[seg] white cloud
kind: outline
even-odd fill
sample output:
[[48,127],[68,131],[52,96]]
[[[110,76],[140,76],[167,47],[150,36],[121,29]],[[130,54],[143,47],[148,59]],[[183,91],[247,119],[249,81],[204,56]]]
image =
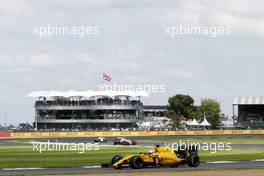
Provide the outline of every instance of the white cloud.
[[[255,92],[261,94],[260,88],[248,87],[244,90],[240,89],[245,83],[255,85],[258,81],[259,87],[263,87],[260,75],[264,74],[262,67],[264,63],[262,58],[263,54],[264,20],[264,1],[247,1],[197,0],[190,2],[185,0],[175,1],[150,1],[108,0],[90,1],[78,0],[74,2],[58,0],[42,1],[17,1],[0,1],[0,74],[0,78],[5,87],[0,89],[4,92],[8,90],[8,94],[0,96],[0,101],[5,101],[7,105],[16,104],[24,111],[26,120],[33,121],[33,106],[22,105],[27,101],[25,97],[28,92],[40,89],[72,89],[81,90],[95,88],[103,71],[113,75],[115,81],[141,83],[159,83],[168,85],[168,93],[157,97],[146,100],[155,103],[166,103],[166,96],[183,91],[191,94],[196,97],[201,96],[201,92],[205,92],[204,95],[220,98],[225,106],[224,110],[228,113],[232,94],[237,96],[237,92],[243,96]],[[185,36],[171,39],[164,37],[164,26],[178,24],[201,25],[231,25],[233,32],[231,37],[211,39]],[[72,37],[48,37],[44,39],[38,39],[32,35],[32,27],[38,25],[46,25],[49,24],[80,25],[100,25],[100,35],[83,39]],[[20,111],[16,110],[12,113],[19,115]],[[215,90],[211,91],[204,90],[205,88]],[[16,121],[15,116],[12,121]]]
[[53,66],[56,61],[56,58],[54,58],[47,54],[34,54],[30,56],[29,60],[29,64],[31,64],[34,68],[34,66],[38,67],[39,66],[43,67],[48,66]]

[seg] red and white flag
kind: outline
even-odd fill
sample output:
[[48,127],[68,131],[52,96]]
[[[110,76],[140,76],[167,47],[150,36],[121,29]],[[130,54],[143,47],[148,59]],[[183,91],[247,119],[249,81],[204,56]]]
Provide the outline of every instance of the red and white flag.
[[104,81],[108,81],[108,82],[112,80],[112,77],[111,76],[104,73],[103,72],[103,76],[102,77]]

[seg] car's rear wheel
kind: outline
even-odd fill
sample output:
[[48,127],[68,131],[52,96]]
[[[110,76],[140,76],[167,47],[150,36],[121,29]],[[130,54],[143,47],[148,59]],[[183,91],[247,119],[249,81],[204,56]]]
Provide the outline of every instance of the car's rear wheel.
[[125,141],[124,143],[123,141],[123,145],[129,145],[129,143]]
[[111,161],[111,165],[112,165],[117,162],[121,159],[124,158],[120,155],[117,155],[113,156],[113,157]]
[[193,154],[189,156],[188,161],[188,165],[191,167],[198,167],[200,163],[200,159],[198,155],[195,155]]
[[138,156],[133,156],[131,160],[131,167],[134,169],[140,169],[144,167],[144,161],[142,160],[143,159]]

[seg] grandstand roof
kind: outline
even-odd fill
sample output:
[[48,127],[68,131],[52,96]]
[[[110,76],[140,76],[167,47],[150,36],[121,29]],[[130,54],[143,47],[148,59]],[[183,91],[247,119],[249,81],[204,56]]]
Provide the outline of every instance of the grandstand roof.
[[143,91],[102,91],[94,91],[90,90],[84,91],[72,91],[74,90],[68,91],[58,91],[55,90],[51,91],[35,91],[28,94],[27,97],[31,98],[48,97],[63,97],[67,98],[74,97],[115,97],[119,96],[136,97],[148,97],[149,95],[147,92]]
[[264,97],[236,97],[238,98],[234,98],[233,101],[233,105],[264,105]]

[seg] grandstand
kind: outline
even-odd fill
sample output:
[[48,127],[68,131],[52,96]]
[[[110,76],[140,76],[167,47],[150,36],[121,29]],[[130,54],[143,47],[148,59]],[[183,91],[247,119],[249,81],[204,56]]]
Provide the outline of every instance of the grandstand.
[[234,98],[233,103],[233,114],[235,128],[236,127],[247,129],[257,129],[264,128],[264,97],[237,97],[239,98]]
[[114,128],[118,129],[125,128],[134,128],[137,122],[144,118],[143,108],[143,104],[139,98],[149,96],[144,92],[128,92],[106,91],[70,91],[66,92],[58,91],[37,91],[29,94],[28,97],[35,98],[35,128],[38,130],[48,131],[61,130],[75,130],[108,129]]

